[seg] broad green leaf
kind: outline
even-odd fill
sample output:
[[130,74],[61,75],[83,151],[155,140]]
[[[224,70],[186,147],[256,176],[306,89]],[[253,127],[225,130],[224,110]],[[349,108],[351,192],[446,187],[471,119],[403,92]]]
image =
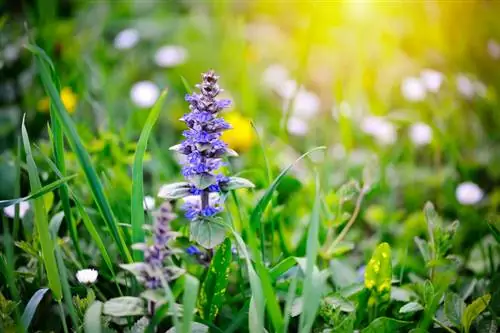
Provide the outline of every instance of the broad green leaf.
[[294,257],[287,257],[287,258],[283,260],[277,264],[272,268],[268,271],[270,276],[273,281],[277,279],[282,275],[288,271],[290,269],[296,265],[296,258]]
[[198,291],[199,287],[199,281],[194,277],[190,275],[186,275],[185,278],[184,283],[183,306],[184,310],[182,327],[184,333],[188,333],[192,332],[192,324],[197,298]]
[[[54,253],[54,246],[50,235],[48,226],[49,224],[44,202],[43,197],[34,199],[34,218],[36,227],[39,237],[42,254],[42,257],[50,288],[56,300],[60,301],[62,298],[62,288]],[[23,120],[22,129],[22,139],[26,155],[31,192],[37,192],[42,188],[36,165],[32,155],[29,138]]]
[[455,327],[460,328],[461,324],[461,319],[463,315],[466,306],[464,301],[459,295],[452,292],[447,292],[445,296],[444,307],[445,314],[447,318]]
[[345,262],[337,259],[330,260],[330,267],[331,277],[335,286],[339,288],[343,288],[354,284],[357,280],[357,274],[355,270]]
[[379,317],[373,321],[365,328],[360,333],[390,333],[394,332],[395,333],[401,331],[403,327],[407,326],[410,322],[398,320],[386,317]]
[[199,308],[201,318],[213,322],[219,311],[224,300],[229,274],[229,269],[232,257],[231,246],[231,242],[228,237],[220,246],[212,259],[208,272],[201,289],[198,308]]
[[428,243],[426,241],[419,237],[415,237],[414,240],[418,248],[420,253],[421,253],[422,257],[426,263],[430,261],[431,259],[431,254]]
[[103,305],[101,301],[94,301],[89,307],[85,313],[84,318],[84,331],[87,333],[101,333],[101,317]]
[[356,309],[353,303],[341,297],[337,296],[328,296],[323,299],[323,302],[334,309],[342,312],[349,313],[354,312]]
[[209,219],[198,219],[192,222],[191,221],[190,231],[191,239],[198,243],[205,248],[209,249],[213,248],[223,242],[226,236],[226,231],[225,227],[215,220]]
[[228,182],[222,188],[223,191],[228,191],[237,189],[242,188],[254,188],[255,186],[253,183],[248,180],[244,178],[238,177],[230,177]]
[[79,163],[82,168],[88,183],[95,202],[107,226],[111,233],[124,261],[132,262],[132,258],[124,240],[119,230],[109,203],[104,193],[103,186],[91,162],[90,157],[85,149],[81,140],[77,132],[75,124],[67,112],[65,107],[62,102],[52,78],[49,68],[47,66],[47,62],[53,69],[53,66],[44,51],[35,46],[31,45],[28,48],[34,53],[36,65],[42,82],[46,92],[54,106],[54,113],[61,126],[64,133],[71,148],[75,154]]
[[22,315],[21,321],[25,330],[28,330],[34,315],[36,311],[38,306],[42,300],[49,289],[50,288],[44,288],[37,290],[30,299],[27,304]]
[[469,332],[471,324],[487,307],[489,303],[491,298],[491,294],[487,294],[480,297],[475,300],[465,308],[461,321],[464,328],[465,333]]
[[412,313],[420,311],[421,311],[425,308],[422,305],[416,302],[411,302],[404,305],[404,306],[400,308],[399,313]]
[[145,304],[143,299],[136,297],[126,296],[122,296],[124,297],[113,298],[105,302],[103,306],[102,312],[103,314],[115,317],[134,316],[145,315],[146,313]]
[[371,258],[366,267],[365,274],[365,287],[375,293],[380,294],[390,293],[391,289],[392,273],[391,253],[391,249],[388,243],[380,243],[375,250]]
[[[132,182],[131,205],[131,223],[132,229],[131,231],[132,243],[137,243],[144,242],[144,231],[142,227],[145,222],[143,204],[144,197],[143,180],[143,161],[147,146],[148,139],[152,130],[152,129],[158,118],[168,91],[164,90],[160,96],[149,114],[138,141],[134,157],[134,161],[132,169]],[[142,261],[144,257],[144,253],[141,251],[133,251],[133,257],[135,261]]]

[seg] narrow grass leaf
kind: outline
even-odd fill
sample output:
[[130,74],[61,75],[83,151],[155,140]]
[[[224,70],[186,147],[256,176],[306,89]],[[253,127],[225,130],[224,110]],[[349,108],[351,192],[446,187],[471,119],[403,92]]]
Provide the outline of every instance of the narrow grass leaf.
[[87,333],[101,333],[102,328],[101,323],[101,318],[103,303],[99,301],[94,301],[89,307],[85,313],[84,318],[84,331]]
[[29,327],[38,307],[38,306],[44,297],[45,295],[49,290],[49,288],[43,288],[38,290],[33,294],[33,295],[28,302],[28,303],[25,308],[21,318],[21,321],[25,330],[28,330]]
[[196,303],[199,286],[199,281],[194,277],[188,274],[184,276],[184,284],[183,307],[183,325],[182,325],[184,333],[191,333],[192,325]]
[[[132,171],[131,211],[132,241],[133,244],[144,242],[144,234],[143,225],[145,220],[144,215],[143,200],[144,202],[143,175],[143,161],[146,150],[148,139],[153,127],[157,120],[163,105],[165,99],[167,95],[167,89],[160,96],[149,114],[140,136],[135,153]],[[133,255],[134,261],[142,261],[144,257],[143,251],[134,250]]]
[[[40,197],[34,200],[34,217],[35,223],[39,237],[44,265],[50,288],[56,300],[62,300],[62,294],[61,283],[59,278],[57,266],[54,254],[54,247],[49,232],[48,224],[49,225],[43,198]],[[22,138],[26,154],[31,192],[37,192],[42,188],[35,162],[32,155],[29,139],[23,120],[22,129]]]
[[57,242],[57,238],[54,238],[54,242],[56,243],[55,248],[55,253],[57,261],[62,287],[64,297],[63,299],[73,324],[73,327],[79,327],[78,319],[74,305],[68,280],[67,272],[64,263],[61,251],[59,247],[56,242]]
[[124,261],[128,262],[132,262],[132,257],[122,236],[120,233],[112,211],[104,192],[103,186],[91,163],[90,157],[85,149],[77,132],[74,124],[67,112],[61,100],[46,64],[47,58],[43,50],[31,48],[35,55],[35,60],[42,83],[51,101],[54,105],[55,115],[60,123],[69,144],[76,156],[89,184],[94,200],[107,226],[108,227]]

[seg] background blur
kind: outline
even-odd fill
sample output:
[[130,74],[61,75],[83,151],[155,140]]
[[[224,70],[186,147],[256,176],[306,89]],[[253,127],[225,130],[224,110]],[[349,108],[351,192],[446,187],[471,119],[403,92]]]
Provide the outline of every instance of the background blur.
[[[265,149],[275,174],[303,152],[319,145],[328,146],[326,153],[316,154],[283,183],[279,199],[287,202],[284,208],[297,216],[305,215],[311,205],[298,205],[294,203],[313,200],[293,193],[310,191],[306,185],[313,183],[313,170],[318,169],[322,176],[322,190],[327,193],[352,177],[359,178],[362,167],[376,157],[380,166],[380,182],[365,203],[358,229],[352,233],[377,235],[359,246],[368,248],[384,237],[404,249],[414,236],[426,231],[421,209],[427,200],[433,201],[447,220],[460,219],[462,223],[455,245],[466,253],[474,251],[473,245],[489,241],[485,217],[496,220],[500,201],[500,118],[499,114],[500,70],[500,3],[493,1],[422,2],[400,3],[377,1],[159,1],[4,1],[0,6],[0,199],[13,198],[15,175],[14,159],[22,118],[25,113],[30,140],[37,145],[38,164],[46,180],[54,176],[41,157],[50,153],[47,131],[49,102],[39,82],[31,54],[24,47],[29,33],[55,62],[61,81],[61,97],[75,122],[98,170],[108,182],[111,201],[118,218],[125,220],[129,217],[130,169],[136,141],[149,111],[162,89],[169,88],[167,103],[154,130],[145,167],[147,194],[154,195],[161,184],[180,179],[177,163],[167,148],[179,141],[184,124],[177,119],[188,110],[184,97],[187,85],[192,87],[200,78],[200,73],[213,67],[220,75],[224,94],[233,99],[233,106],[224,116],[235,128],[224,137],[243,156],[231,167],[261,186],[267,182],[260,144]],[[69,150],[66,159],[71,174],[71,165],[78,171],[77,163]],[[89,191],[84,185],[78,191]]]

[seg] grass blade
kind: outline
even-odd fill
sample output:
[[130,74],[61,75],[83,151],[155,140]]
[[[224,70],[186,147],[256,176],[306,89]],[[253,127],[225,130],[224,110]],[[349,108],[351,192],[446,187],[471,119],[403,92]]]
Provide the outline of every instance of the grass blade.
[[183,323],[182,327],[184,333],[191,333],[191,330],[196,302],[199,286],[199,281],[194,277],[190,275],[185,275],[184,287],[183,304]]
[[103,303],[99,301],[94,301],[89,307],[86,312],[84,316],[84,332],[91,333],[101,333],[101,315],[102,311]]
[[132,262],[132,257],[123,238],[120,233],[112,211],[108,201],[104,193],[104,190],[101,182],[91,163],[90,158],[79,137],[74,124],[67,112],[61,100],[45,62],[48,58],[43,50],[32,46],[29,48],[35,55],[35,60],[39,73],[42,82],[46,92],[49,96],[51,101],[54,105],[55,115],[60,122],[61,126],[71,148],[75,154],[83,170],[90,187],[94,200],[107,226],[108,227],[124,261],[128,262]]
[[[66,269],[64,263],[59,245],[56,243],[55,248],[55,253],[59,270],[64,298],[63,299],[73,324],[73,327],[79,327],[78,319],[75,308],[73,304],[73,301]],[[54,238],[54,243],[57,242],[57,238]]]
[[44,297],[45,295],[49,290],[48,288],[44,288],[37,290],[30,299],[24,310],[21,320],[24,328],[26,330],[28,330],[37,308],[40,303]]
[[[144,199],[143,180],[143,160],[146,149],[149,136],[153,127],[157,120],[167,94],[167,89],[161,95],[150,112],[142,131],[136,149],[132,171],[132,183],[131,208],[132,243],[144,243],[144,232],[143,228],[144,220],[144,214],[143,203]],[[134,261],[142,261],[144,257],[143,252],[144,251],[134,250],[133,255]]]
[[[56,300],[62,300],[62,292],[61,283],[59,278],[57,266],[54,254],[54,247],[49,232],[48,224],[49,225],[43,198],[40,197],[34,200],[34,219],[37,230],[38,231],[44,265],[47,275],[49,286]],[[22,139],[26,153],[30,186],[32,192],[37,192],[42,188],[35,162],[32,155],[29,139],[23,120],[22,129]]]

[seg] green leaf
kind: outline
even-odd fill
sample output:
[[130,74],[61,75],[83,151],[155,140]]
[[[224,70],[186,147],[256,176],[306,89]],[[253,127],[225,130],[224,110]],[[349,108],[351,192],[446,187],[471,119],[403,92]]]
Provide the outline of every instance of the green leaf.
[[426,241],[419,237],[415,237],[414,240],[425,262],[427,262],[431,261],[431,254],[428,243]]
[[254,188],[255,186],[253,183],[248,180],[244,178],[238,177],[230,177],[228,182],[222,188],[223,191],[228,191],[237,189],[242,188]]
[[84,331],[88,333],[101,333],[101,316],[103,305],[103,303],[99,301],[94,301],[89,307],[85,313],[84,318]]
[[38,290],[37,290],[30,299],[27,304],[22,315],[21,321],[25,330],[28,330],[34,315],[38,306],[42,300],[49,289],[50,288],[43,288]]
[[113,298],[105,302],[103,306],[102,312],[103,314],[115,317],[134,316],[145,315],[146,313],[145,304],[143,299],[136,297],[126,296],[122,296],[124,297]]
[[324,302],[331,307],[336,310],[347,313],[355,312],[356,309],[353,303],[343,298],[336,296],[328,296],[323,299]]
[[225,295],[228,282],[229,272],[232,257],[231,246],[231,242],[228,237],[220,246],[217,250],[212,260],[206,277],[203,283],[200,295],[198,307],[199,309],[201,318],[213,322],[215,319],[221,307]]
[[[158,118],[168,91],[164,90],[156,102],[149,114],[139,138],[136,149],[132,171],[132,182],[131,205],[131,224],[132,228],[131,233],[132,243],[137,243],[144,242],[144,231],[142,227],[145,221],[143,203],[144,199],[143,178],[143,161],[147,146],[148,139],[152,130],[152,129]],[[142,261],[144,257],[144,253],[141,251],[133,251],[133,257],[135,261]]]
[[371,160],[363,169],[363,184],[362,191],[365,192],[369,191],[378,180],[379,179],[380,169],[379,162],[376,156],[372,156]]
[[466,306],[464,301],[457,293],[447,292],[445,296],[444,307],[444,311],[447,318],[455,327],[460,328],[461,326],[461,319],[463,315]]
[[373,321],[365,328],[360,333],[383,333],[381,332],[387,333],[398,332],[404,327],[411,323],[410,322],[398,320],[386,317],[379,317]]
[[195,308],[196,302],[199,286],[199,281],[194,277],[189,274],[185,276],[184,285],[183,305],[184,311],[182,328],[184,333],[188,333],[192,332],[192,324]]
[[[209,327],[205,325],[200,323],[194,322],[191,329],[190,333],[208,333],[209,331]],[[175,327],[172,327],[165,332],[166,333],[177,333],[177,331]]]
[[373,292],[380,294],[390,293],[391,289],[392,273],[391,253],[391,249],[388,243],[380,243],[375,250],[371,258],[366,267],[365,274],[365,287]]
[[412,313],[420,311],[424,309],[424,307],[420,304],[417,302],[411,302],[404,305],[404,306],[400,308],[399,313]]
[[287,257],[272,268],[269,270],[269,274],[271,278],[273,281],[277,279],[282,275],[288,271],[290,269],[296,265],[296,258],[294,257]]
[[314,323],[324,289],[326,280],[317,270],[316,263],[319,247],[320,204],[320,188],[319,175],[316,178],[316,188],[315,199],[311,217],[311,221],[309,225],[306,253],[306,264],[304,284],[302,297],[304,304],[307,304],[300,318],[299,327],[300,327],[299,332],[310,332]]
[[53,68],[53,66],[45,52],[36,46],[30,45],[28,48],[35,54],[35,60],[42,83],[46,92],[54,106],[54,113],[57,119],[60,123],[63,131],[71,148],[75,154],[89,184],[93,198],[119,250],[123,260],[131,262],[132,258],[124,240],[118,229],[113,213],[104,192],[103,186],[92,165],[90,157],[85,149],[81,140],[78,135],[76,128],[64,105],[61,100],[48,68],[46,62]]
[[478,298],[465,308],[461,321],[464,328],[465,333],[469,332],[471,324],[487,307],[489,303],[491,298],[491,294],[486,294]]
[[215,220],[211,219],[201,219],[201,218],[192,222],[190,228],[191,239],[195,241],[205,248],[211,249],[223,242],[226,236],[226,231],[225,227]]
[[498,243],[500,244],[500,227],[498,223],[499,222],[488,221],[488,223],[487,224],[492,234],[497,242]]
[[0,208],[3,208],[12,205],[20,203],[20,202],[32,200],[40,197],[54,190],[70,180],[76,177],[76,174],[70,176],[59,179],[49,184],[42,187],[37,191],[27,196],[19,198],[14,199],[2,200],[0,202]]
[[347,287],[356,283],[357,278],[357,274],[355,270],[345,262],[337,259],[330,260],[330,267],[331,277],[335,286],[341,288]]
[[[48,227],[49,223],[45,207],[44,201],[42,197],[34,198],[34,218],[36,227],[39,237],[42,253],[42,257],[50,288],[56,300],[59,301],[62,299],[62,291],[61,282],[59,278],[58,269],[54,254],[54,246],[50,236]],[[30,143],[23,118],[22,131],[22,139],[26,155],[31,192],[37,192],[42,188],[39,177],[37,167],[33,158],[31,150]]]
[[202,175],[197,175],[190,177],[190,181],[198,188],[200,189],[204,189],[208,187],[213,184],[215,184],[216,180],[215,176],[208,174],[204,174]]
[[166,199],[170,200],[183,198],[183,197],[191,195],[191,184],[187,182],[179,182],[171,184],[165,185],[164,185],[160,188],[157,196],[160,198]]
[[435,225],[436,225],[438,217],[437,213],[435,210],[434,206],[431,202],[427,202],[424,207],[424,213],[427,224],[430,226],[431,230],[433,230]]

